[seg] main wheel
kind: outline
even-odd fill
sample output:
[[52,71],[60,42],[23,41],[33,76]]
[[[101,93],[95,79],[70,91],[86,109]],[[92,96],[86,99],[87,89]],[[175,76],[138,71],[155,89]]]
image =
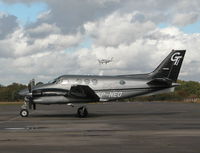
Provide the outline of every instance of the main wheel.
[[82,118],[85,117],[86,117],[88,116],[88,112],[86,107],[82,106],[83,107],[78,108],[77,113],[78,116]]
[[28,117],[29,113],[27,109],[22,109],[20,112],[21,117]]

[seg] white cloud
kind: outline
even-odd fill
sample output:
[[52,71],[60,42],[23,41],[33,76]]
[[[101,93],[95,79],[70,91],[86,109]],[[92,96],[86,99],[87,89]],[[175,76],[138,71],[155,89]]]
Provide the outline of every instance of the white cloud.
[[[92,72],[98,74],[103,68],[104,74],[113,75],[111,74],[142,73],[149,72],[156,68],[161,61],[167,56],[172,49],[186,49],[187,51],[182,70],[182,73],[180,78],[185,79],[195,79],[199,76],[200,70],[195,64],[199,64],[200,62],[193,62],[198,60],[200,57],[199,51],[200,49],[199,45],[200,41],[200,34],[186,34],[182,32],[177,28],[173,27],[168,28],[160,29],[158,28],[149,32],[149,34],[145,37],[141,37],[134,41],[129,43],[122,43],[117,46],[110,46],[102,45],[100,46],[97,42],[97,45],[93,45],[91,49],[84,53],[84,55],[80,61],[86,60],[82,68],[82,73]],[[102,58],[110,58],[114,56],[114,62],[105,66],[101,66],[95,65],[95,59]],[[81,55],[81,52],[77,51],[77,53]],[[98,38],[101,39],[101,37],[97,37],[97,41],[98,43]],[[91,59],[88,62],[87,57]],[[86,69],[89,67],[90,71]],[[186,76],[190,76],[189,78]]]
[[[32,38],[27,35],[23,28],[19,28],[13,33],[10,36],[3,40],[0,40],[0,50],[2,50],[0,59],[1,58],[8,57],[19,57],[24,56],[31,55],[43,52],[55,52],[64,50],[69,47],[71,47],[77,44],[81,41],[82,37],[80,33],[78,33],[74,35],[64,35],[60,33],[56,34],[54,33],[55,31],[59,32],[59,29],[52,26],[46,25],[41,25],[41,27],[37,27],[36,29],[32,29],[28,31],[30,34],[30,31],[35,33],[40,32],[45,32],[49,31],[47,36],[43,38],[39,38],[35,39]],[[43,27],[47,26],[46,27],[46,28]]]
[[[199,44],[200,42],[200,34],[185,34],[176,28],[172,27],[170,28],[160,29],[158,28],[151,31],[147,37],[141,37],[134,41],[129,43],[123,43],[119,45],[115,46],[102,46],[94,44],[90,49],[85,48],[78,48],[75,52],[71,52],[61,51],[59,48],[57,52],[38,52],[34,54],[19,57],[14,59],[10,58],[6,59],[4,58],[0,59],[0,62],[4,68],[4,69],[0,71],[1,75],[11,75],[20,76],[14,78],[16,82],[21,82],[26,83],[30,79],[34,77],[39,81],[45,81],[53,78],[60,75],[65,74],[98,74],[102,73],[106,75],[121,74],[125,74],[144,73],[148,72],[153,71],[156,67],[167,55],[173,49],[187,49],[186,57],[184,61],[184,65],[182,71],[181,78],[187,79],[188,75],[190,78],[197,79],[196,77],[199,76],[200,70],[197,66],[200,62],[196,62],[200,57],[198,50],[200,50]],[[99,65],[97,59],[106,58],[110,58],[114,56],[114,61],[107,65]],[[9,77],[4,79],[4,82],[7,82]],[[57,43],[63,44],[66,41]],[[46,44],[46,42],[41,42],[42,44]],[[51,39],[47,41],[50,42]]]
[[134,20],[134,16],[135,14],[136,13],[120,15],[122,14],[116,12],[109,16],[97,22],[89,22],[84,25],[85,31],[95,39],[96,44],[106,46],[116,46],[125,43],[130,43],[145,36],[147,32],[152,31],[150,30],[155,29],[155,24],[150,21],[144,22],[139,22]]
[[47,10],[49,11],[42,12],[42,13],[38,15],[37,19],[39,20],[43,20],[48,19],[49,15],[50,17],[51,11],[52,10]]
[[87,1],[94,2],[95,1],[96,2],[103,5],[104,4],[110,2],[117,2],[118,3],[122,0],[89,0]]
[[176,14],[173,19],[172,22],[174,24],[180,26],[185,26],[189,24],[195,23],[198,19],[199,18],[199,14],[198,13],[194,13],[192,12],[190,13],[186,13]]
[[[200,34],[187,34],[181,31],[177,26],[183,26],[191,24],[199,20],[199,9],[200,4],[198,0],[187,1],[161,0],[159,2],[155,0],[140,1],[136,0],[103,0],[99,1],[86,0],[82,1],[76,0],[61,0],[57,1],[51,0],[43,0],[47,3],[49,10],[39,15],[37,22],[31,24],[23,27],[13,26],[5,31],[6,35],[0,41],[0,62],[1,66],[0,75],[2,79],[0,83],[7,84],[13,82],[20,82],[25,83],[33,77],[41,81],[45,81],[62,74],[98,74],[103,73],[108,75],[134,73],[143,73],[152,71],[167,55],[173,49],[187,49],[187,51],[181,73],[181,79],[194,80],[199,80],[200,70],[200,46]],[[84,37],[92,39],[92,45],[87,48],[76,47],[82,43]],[[114,56],[114,61],[106,65],[99,65],[97,59],[105,58],[109,59]],[[33,2],[33,0],[5,0],[11,3],[16,2],[21,2],[28,3]],[[158,24],[163,22],[170,26],[166,28],[159,28]],[[6,25],[2,20],[4,14],[0,16],[3,27]],[[10,21],[15,24],[16,18],[12,17]],[[73,52],[67,49],[73,47]]]
[[43,23],[37,27],[28,29],[27,32],[33,34],[49,33],[47,34],[55,33],[60,33],[60,29],[54,24],[51,24]]

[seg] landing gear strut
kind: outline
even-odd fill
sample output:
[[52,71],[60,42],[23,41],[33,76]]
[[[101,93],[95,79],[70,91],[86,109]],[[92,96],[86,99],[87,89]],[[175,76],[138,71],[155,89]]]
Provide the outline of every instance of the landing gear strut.
[[77,113],[78,117],[82,117],[80,118],[87,117],[88,116],[88,112],[86,107],[85,106],[81,106],[83,107],[79,107],[77,110]]
[[25,100],[23,105],[22,105],[20,113],[21,117],[28,117],[29,113],[28,109],[26,108],[28,108],[27,103]]
[[32,99],[25,97],[24,102],[24,103],[21,108],[20,115],[23,117],[28,117],[29,115],[29,110],[34,109],[32,110],[36,110],[36,104],[32,102]]

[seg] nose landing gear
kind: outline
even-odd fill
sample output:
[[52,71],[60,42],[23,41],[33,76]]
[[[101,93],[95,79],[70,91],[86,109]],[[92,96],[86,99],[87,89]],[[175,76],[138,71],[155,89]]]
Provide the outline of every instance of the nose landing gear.
[[34,109],[32,110],[36,110],[36,104],[32,102],[33,101],[29,98],[25,97],[24,102],[25,103],[21,106],[20,115],[22,117],[28,117],[29,115],[29,110]]
[[20,116],[23,117],[28,117],[29,115],[28,107],[27,104],[28,106],[27,101],[24,101],[24,103],[21,107]]
[[28,117],[29,113],[30,112],[26,109],[22,109],[20,112],[20,115],[23,117]]

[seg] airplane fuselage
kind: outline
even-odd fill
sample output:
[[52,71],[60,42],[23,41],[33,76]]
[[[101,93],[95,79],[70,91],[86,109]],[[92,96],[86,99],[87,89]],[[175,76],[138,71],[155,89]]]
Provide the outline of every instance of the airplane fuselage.
[[[32,94],[34,98],[33,102],[37,104],[55,104],[74,103],[78,103],[96,101],[111,101],[126,98],[143,95],[162,90],[167,92],[174,87],[160,86],[151,86],[146,83],[151,80],[147,78],[142,79],[136,75],[131,76],[94,76],[70,75],[66,75],[58,78],[51,83],[45,84],[38,86],[34,86]],[[71,87],[78,85],[88,86],[94,91],[97,96],[98,95],[99,99],[94,99],[88,98],[80,88],[79,91],[75,91],[74,94],[70,92]]]

